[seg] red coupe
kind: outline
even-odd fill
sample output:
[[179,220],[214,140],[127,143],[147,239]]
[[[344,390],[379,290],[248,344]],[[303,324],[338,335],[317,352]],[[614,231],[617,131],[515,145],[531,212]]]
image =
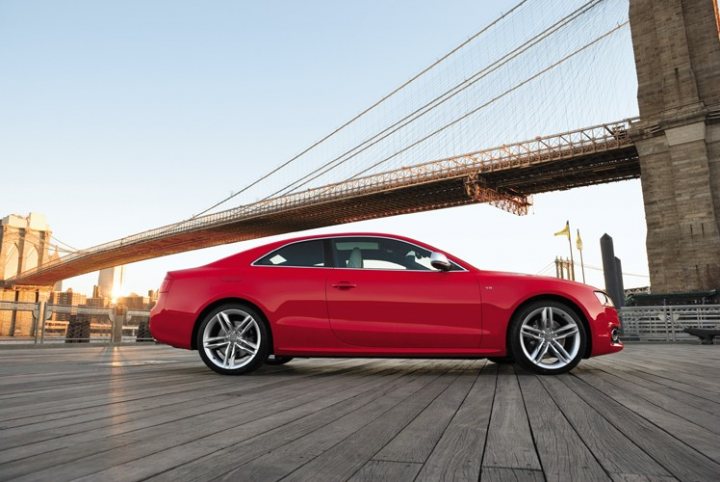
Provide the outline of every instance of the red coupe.
[[310,236],[277,242],[257,247],[201,267],[168,273],[161,287],[159,300],[151,313],[150,330],[158,341],[183,349],[197,349],[208,367],[222,374],[248,373],[265,363],[283,364],[295,357],[429,357],[486,358],[498,362],[515,362],[539,374],[555,374],[569,371],[585,358],[619,351],[624,347],[618,338],[619,319],[610,299],[603,291],[579,283],[543,277],[479,270],[466,262],[423,243],[399,236],[367,233]]

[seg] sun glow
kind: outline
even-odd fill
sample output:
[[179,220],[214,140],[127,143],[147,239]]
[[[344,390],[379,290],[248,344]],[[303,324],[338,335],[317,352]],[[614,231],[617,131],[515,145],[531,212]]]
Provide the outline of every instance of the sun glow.
[[111,295],[111,300],[112,304],[116,304],[119,299],[129,294],[125,286],[121,283],[122,284],[115,285],[112,290]]

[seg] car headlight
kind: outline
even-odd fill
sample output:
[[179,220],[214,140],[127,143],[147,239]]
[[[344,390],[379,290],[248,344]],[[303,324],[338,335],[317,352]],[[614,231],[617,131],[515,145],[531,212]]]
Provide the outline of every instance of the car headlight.
[[614,307],[614,304],[612,300],[607,293],[606,293],[602,291],[594,291],[595,296],[596,296],[600,303],[604,306],[610,307]]

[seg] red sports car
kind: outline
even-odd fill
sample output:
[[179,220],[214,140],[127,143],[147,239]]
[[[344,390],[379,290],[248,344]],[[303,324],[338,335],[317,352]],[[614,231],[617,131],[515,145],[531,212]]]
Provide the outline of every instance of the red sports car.
[[620,323],[609,297],[602,291],[583,284],[558,279],[480,270],[454,256],[446,255],[431,246],[400,236],[370,233],[343,234],[310,236],[266,244],[198,268],[169,272],[162,284],[158,301],[151,313],[150,329],[156,340],[180,348],[198,350],[206,366],[222,374],[240,374],[252,371],[264,363],[283,364],[295,357],[431,357],[486,358],[498,362],[515,362],[541,375],[567,372],[585,358],[619,351],[624,347],[617,337]]

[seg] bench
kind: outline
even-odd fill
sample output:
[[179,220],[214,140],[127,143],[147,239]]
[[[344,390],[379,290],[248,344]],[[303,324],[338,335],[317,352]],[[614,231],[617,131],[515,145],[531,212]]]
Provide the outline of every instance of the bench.
[[720,336],[720,329],[714,328],[685,328],[683,331],[691,335],[696,336],[700,338],[701,344],[705,345],[709,345],[714,344],[714,336]]

